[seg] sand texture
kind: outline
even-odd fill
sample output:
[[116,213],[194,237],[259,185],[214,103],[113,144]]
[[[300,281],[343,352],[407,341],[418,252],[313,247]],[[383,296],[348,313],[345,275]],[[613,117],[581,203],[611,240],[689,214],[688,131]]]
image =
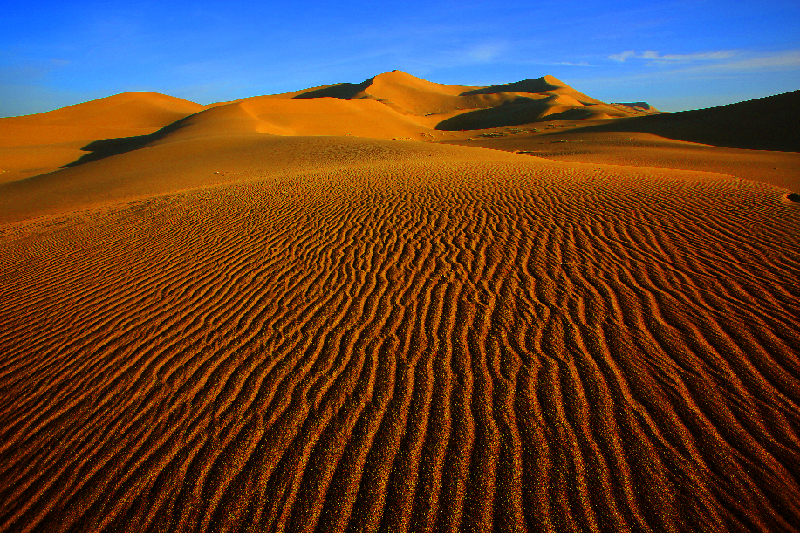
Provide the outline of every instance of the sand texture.
[[[294,94],[206,107],[142,138],[60,171],[0,184],[0,532],[177,531],[800,531],[800,211],[765,160],[788,165],[797,154],[744,153],[640,136],[626,165],[613,133],[597,133],[583,161],[514,153],[522,146],[541,148],[552,131],[468,140],[468,133],[449,141],[467,144],[496,142],[495,148],[311,134],[311,122],[291,112],[303,99]],[[341,95],[307,100],[321,112],[321,129],[340,126],[324,113],[343,113],[366,132],[385,119],[391,132],[407,115],[372,99],[343,99],[370,86],[330,86]],[[406,111],[424,83],[393,97]],[[511,90],[549,87],[548,78],[527,80]],[[265,124],[279,125],[286,134],[258,131]],[[715,161],[739,160],[714,172]],[[752,174],[744,179],[730,170],[741,167]]]

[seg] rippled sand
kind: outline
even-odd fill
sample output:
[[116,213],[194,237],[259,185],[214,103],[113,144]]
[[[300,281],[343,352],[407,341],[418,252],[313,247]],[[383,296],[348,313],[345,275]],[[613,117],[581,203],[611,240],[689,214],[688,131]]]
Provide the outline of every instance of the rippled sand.
[[[562,162],[508,152],[521,147],[498,141],[503,150],[345,137],[283,137],[241,132],[195,135],[189,126],[150,145],[0,188],[0,531],[797,531],[800,518],[800,211],[760,155],[693,151],[685,146],[639,147],[640,165],[595,139],[595,154],[543,153]],[[740,165],[748,177],[709,172],[715,161],[733,161],[722,172]],[[653,161],[671,161],[677,168],[654,168]]]

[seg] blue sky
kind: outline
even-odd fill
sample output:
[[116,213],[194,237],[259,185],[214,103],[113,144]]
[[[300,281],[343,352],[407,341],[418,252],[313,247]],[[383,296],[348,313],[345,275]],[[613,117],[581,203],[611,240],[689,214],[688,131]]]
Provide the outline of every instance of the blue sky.
[[236,2],[74,1],[6,2],[0,17],[0,117],[41,112],[125,91],[157,91],[203,104],[340,82],[357,82],[395,68],[438,83],[478,85],[500,84],[551,74],[593,97],[609,102],[646,101],[662,110],[675,111],[720,105],[800,89],[800,1],[753,1],[592,2],[471,1],[345,2]]

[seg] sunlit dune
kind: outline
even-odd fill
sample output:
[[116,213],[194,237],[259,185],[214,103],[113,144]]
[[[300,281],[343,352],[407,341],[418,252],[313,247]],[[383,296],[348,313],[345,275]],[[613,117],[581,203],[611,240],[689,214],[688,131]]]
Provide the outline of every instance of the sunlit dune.
[[157,93],[121,93],[113,96],[59,109],[46,113],[0,119],[0,143],[4,146],[43,144],[76,140],[90,140],[111,136],[120,137],[129,132],[136,134],[148,133],[167,125],[180,118],[203,109],[201,105],[188,101]]
[[234,181],[274,179],[304,171],[335,168],[343,164],[369,166],[385,164],[392,161],[409,161],[432,158],[438,161],[459,160],[475,161],[490,160],[525,161],[525,157],[494,150],[478,150],[455,146],[361,139],[345,137],[263,135],[255,133],[231,133],[223,135],[189,136],[183,139],[178,131],[178,138],[157,141],[151,146],[20,181],[0,185],[0,195],[4,200],[0,223],[63,213],[191,189],[207,187]]
[[82,155],[81,149],[89,142],[99,139],[118,138],[149,134],[181,118],[204,109],[200,104],[156,93],[124,93],[72,106],[45,113],[0,119],[0,172],[0,183],[52,171],[77,159]]
[[[0,121],[0,317],[0,531],[320,531],[800,531],[800,174],[800,153],[702,145],[668,133],[690,129],[706,115],[674,114],[671,131],[626,127],[664,120],[647,102],[601,103],[550,76],[490,87],[439,85],[395,70],[364,81],[202,106],[155,93],[120,95],[49,113]],[[747,122],[725,133],[750,143]],[[757,104],[764,117],[778,112],[770,107],[770,100]]]
[[[51,172],[76,161],[99,146],[108,152],[128,151],[162,139],[169,133],[171,139],[189,136],[251,132],[285,135],[350,135],[373,138],[419,140],[437,139],[438,130],[469,130],[533,122],[545,118],[583,119],[634,116],[642,114],[642,108],[608,105],[584,95],[551,76],[504,85],[486,87],[445,85],[429,82],[398,70],[378,75],[359,84],[342,84],[277,95],[261,96],[206,106],[156,93],[125,93],[37,115],[0,119],[0,183]],[[152,139],[143,137],[156,133]]]

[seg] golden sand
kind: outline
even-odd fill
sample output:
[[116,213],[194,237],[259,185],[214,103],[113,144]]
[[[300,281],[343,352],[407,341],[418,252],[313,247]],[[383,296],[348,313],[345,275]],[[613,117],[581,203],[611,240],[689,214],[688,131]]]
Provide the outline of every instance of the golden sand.
[[[0,531],[797,531],[800,520],[800,288],[800,205],[785,199],[797,186],[797,153],[705,146],[643,132],[587,132],[571,121],[449,133],[424,125],[432,102],[541,89],[579,98],[550,76],[480,93],[481,88],[440,86],[398,72],[370,84],[314,89],[341,92],[338,98],[263,97],[193,110],[159,95],[114,127],[141,137],[101,143],[93,137],[94,155],[68,168],[26,178],[22,165],[0,191]],[[1,148],[41,165],[65,165],[54,145],[68,139],[43,126],[38,142],[33,127],[27,141],[52,157],[39,160],[19,146]],[[73,111],[68,123],[99,132],[87,113]],[[417,143],[391,139],[418,134]]]

